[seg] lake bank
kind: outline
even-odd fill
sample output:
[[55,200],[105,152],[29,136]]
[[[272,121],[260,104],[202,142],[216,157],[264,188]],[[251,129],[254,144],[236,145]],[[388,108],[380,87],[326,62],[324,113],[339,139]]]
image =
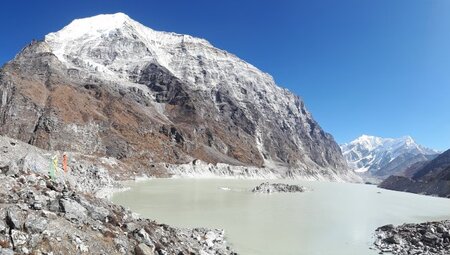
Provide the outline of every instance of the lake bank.
[[379,189],[371,185],[325,182],[315,182],[288,180],[282,181],[288,183],[297,183],[314,190],[309,192],[294,194],[251,194],[250,189],[262,180],[204,179],[155,179],[146,182],[134,183],[126,183],[132,188],[128,191],[116,194],[113,198],[114,202],[128,207],[142,216],[180,227],[202,226],[225,229],[230,244],[242,254],[329,254],[330,250],[337,254],[377,254],[376,251],[369,250],[373,242],[374,229],[386,224],[401,224],[407,222],[417,223],[432,220],[442,220],[450,217],[450,202],[445,199]]

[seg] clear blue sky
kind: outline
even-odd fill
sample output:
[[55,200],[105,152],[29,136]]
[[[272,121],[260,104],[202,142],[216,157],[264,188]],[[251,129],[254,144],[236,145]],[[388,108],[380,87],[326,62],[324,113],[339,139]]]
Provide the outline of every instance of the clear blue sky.
[[324,129],[332,134],[340,144],[364,134],[392,137],[410,135],[423,145],[438,149],[450,149],[450,0],[349,0],[235,1],[185,1],[134,1],[126,0],[41,1],[12,1],[4,2],[0,11],[1,36],[0,45],[0,64],[8,61],[25,45],[33,39],[40,39],[49,32],[57,31],[75,18],[90,16],[102,13],[124,12],[136,20],[154,29],[189,34],[207,39],[214,45],[233,53],[273,76],[278,84],[289,89],[304,98],[307,106]]

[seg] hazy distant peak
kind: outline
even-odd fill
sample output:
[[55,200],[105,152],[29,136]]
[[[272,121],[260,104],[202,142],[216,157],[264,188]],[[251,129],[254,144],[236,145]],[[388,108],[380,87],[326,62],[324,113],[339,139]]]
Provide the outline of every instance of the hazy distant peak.
[[387,165],[398,157],[408,154],[410,157],[420,155],[430,155],[437,154],[438,151],[425,147],[416,143],[414,139],[409,135],[397,138],[388,138],[366,135],[362,135],[349,143],[341,145],[342,152],[348,163],[348,164],[358,172],[364,172],[369,170],[374,171],[382,170]]

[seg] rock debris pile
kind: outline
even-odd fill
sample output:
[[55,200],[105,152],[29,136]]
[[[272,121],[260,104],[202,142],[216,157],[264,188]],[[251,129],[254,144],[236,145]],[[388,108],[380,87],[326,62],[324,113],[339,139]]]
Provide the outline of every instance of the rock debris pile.
[[399,226],[387,225],[381,227],[376,230],[376,239],[374,243],[376,248],[380,250],[380,253],[385,253],[399,255],[421,255],[425,254],[430,255],[446,255],[450,254],[450,220],[445,221],[421,223],[419,224],[404,224]]
[[285,192],[290,192],[288,193],[297,192],[305,192],[306,188],[302,186],[296,185],[292,185],[280,183],[274,183],[264,182],[252,189],[252,192],[257,193],[264,193]]

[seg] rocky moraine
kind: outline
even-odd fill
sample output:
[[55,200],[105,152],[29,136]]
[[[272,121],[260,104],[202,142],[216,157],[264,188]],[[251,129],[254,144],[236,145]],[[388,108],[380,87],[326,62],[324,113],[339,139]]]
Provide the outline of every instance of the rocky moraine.
[[48,167],[42,168],[47,152],[9,138],[0,137],[0,254],[136,254],[140,255],[175,254],[235,254],[226,244],[223,230],[199,228],[191,229],[175,228],[149,220],[140,218],[132,212],[101,198],[94,196],[103,194],[100,190],[107,189],[120,188],[120,184],[113,181],[99,163],[95,165],[87,161],[79,160],[79,156],[74,156],[70,163],[72,167],[68,173],[61,173],[53,181],[46,172]]

